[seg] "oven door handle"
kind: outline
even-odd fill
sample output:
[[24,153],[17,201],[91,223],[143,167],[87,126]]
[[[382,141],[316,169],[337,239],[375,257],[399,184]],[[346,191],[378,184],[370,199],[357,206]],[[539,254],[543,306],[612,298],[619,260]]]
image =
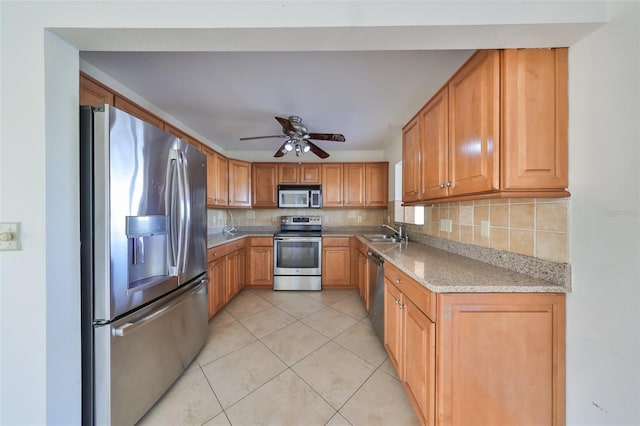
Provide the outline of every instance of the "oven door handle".
[[313,237],[309,238],[301,237],[274,237],[274,241],[278,241],[305,242],[321,242],[321,237],[317,238],[313,238]]

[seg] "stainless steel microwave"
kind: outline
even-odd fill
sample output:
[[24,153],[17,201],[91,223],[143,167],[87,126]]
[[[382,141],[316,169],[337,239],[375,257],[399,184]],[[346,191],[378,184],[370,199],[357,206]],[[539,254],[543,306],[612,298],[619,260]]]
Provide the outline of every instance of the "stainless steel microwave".
[[278,208],[322,208],[322,194],[320,185],[278,185]]

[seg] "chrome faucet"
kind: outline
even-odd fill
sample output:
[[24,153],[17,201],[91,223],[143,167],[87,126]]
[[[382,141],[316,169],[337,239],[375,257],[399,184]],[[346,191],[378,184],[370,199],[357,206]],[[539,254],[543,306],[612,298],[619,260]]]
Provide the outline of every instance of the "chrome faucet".
[[402,239],[406,236],[405,235],[403,228],[401,224],[398,225],[398,229],[397,230],[394,228],[386,224],[382,224],[381,226],[390,230],[394,232],[395,235],[394,236],[400,239]]

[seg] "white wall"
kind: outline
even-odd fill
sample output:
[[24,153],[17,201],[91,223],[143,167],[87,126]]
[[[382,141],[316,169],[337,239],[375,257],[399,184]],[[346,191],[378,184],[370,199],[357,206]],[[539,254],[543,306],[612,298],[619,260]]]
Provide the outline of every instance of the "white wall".
[[[255,50],[305,48],[313,49],[458,48],[566,45],[578,40],[604,20],[603,2],[469,2],[462,7],[444,2],[251,2],[155,2],[152,9],[145,1],[111,2],[0,2],[0,221],[22,222],[22,251],[0,253],[0,424],[79,424],[79,306],[77,196],[77,82],[78,58],[74,48],[137,50],[190,49]],[[637,271],[630,270],[631,260],[637,265],[637,245],[620,244],[617,227],[614,235],[598,240],[599,248],[593,251],[572,247],[576,293],[569,298],[569,419],[576,423],[607,423],[607,419],[630,423],[637,420],[630,408],[622,408],[618,387],[630,391],[637,388],[627,347],[619,347],[636,329],[621,317],[639,309],[630,296]],[[595,173],[590,165],[608,143],[622,150],[624,141],[596,137],[613,121],[619,134],[637,142],[637,129],[602,106],[606,122],[586,111],[581,118],[573,112],[571,141],[574,206],[600,209],[611,201],[604,191],[592,191],[586,187],[597,179],[577,173]],[[581,62],[585,69],[572,71],[572,104],[579,91],[591,102],[597,101],[592,84],[619,78],[634,61],[633,57],[615,57],[619,62],[607,63],[609,52],[623,41],[616,23],[604,27],[605,33],[583,42],[581,54],[572,54],[572,67]],[[601,258],[620,267],[620,274],[603,284],[594,272]],[[592,349],[595,359],[599,345],[610,348],[597,363],[581,364],[580,353]],[[603,93],[604,97],[624,98],[624,110],[630,114],[631,96],[622,78],[622,90]],[[587,235],[593,225],[576,217],[573,246],[582,244],[579,234]],[[630,180],[610,179],[620,169],[612,164],[629,157],[613,157],[603,181],[629,184]],[[71,46],[46,34],[48,28],[71,28],[61,33]],[[592,399],[610,414],[594,418]],[[618,312],[604,327],[595,323],[616,308]],[[599,153],[575,154],[583,142]],[[605,285],[615,289],[615,300],[601,296]],[[593,366],[612,381],[594,379]],[[203,38],[199,29],[218,28]],[[296,22],[301,28],[289,31],[290,22]],[[629,260],[627,248],[633,249],[636,256]],[[276,30],[236,30],[251,27]],[[56,111],[44,111],[53,104]]]
[[571,47],[569,57],[570,186],[572,197],[570,219],[570,249],[573,274],[573,292],[567,296],[567,423],[575,425],[640,425],[640,184],[639,163],[640,81],[639,8],[637,2],[611,4],[611,22]]

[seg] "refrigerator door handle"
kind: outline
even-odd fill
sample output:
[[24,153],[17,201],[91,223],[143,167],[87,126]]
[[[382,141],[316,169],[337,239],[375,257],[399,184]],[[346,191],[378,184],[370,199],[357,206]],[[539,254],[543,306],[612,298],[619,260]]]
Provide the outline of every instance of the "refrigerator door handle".
[[180,153],[183,178],[183,195],[182,199],[184,206],[183,227],[184,231],[183,238],[183,251],[181,273],[186,273],[186,268],[188,256],[188,248],[190,243],[191,223],[191,210],[190,187],[188,173],[188,166],[184,151]]
[[178,307],[182,303],[188,299],[192,294],[196,293],[206,286],[209,280],[206,277],[201,279],[198,285],[191,290],[181,295],[160,309],[134,322],[129,322],[119,327],[112,330],[112,334],[117,337],[123,337],[143,327],[155,319]]
[[176,195],[177,185],[179,188],[179,175],[177,180],[175,175],[178,174],[179,164],[178,166],[179,156],[177,150],[171,149],[169,154],[166,180],[165,205],[165,210],[168,220],[167,258],[168,270],[168,275],[177,277],[179,268],[180,241],[179,236],[178,225],[176,221],[177,217]]

